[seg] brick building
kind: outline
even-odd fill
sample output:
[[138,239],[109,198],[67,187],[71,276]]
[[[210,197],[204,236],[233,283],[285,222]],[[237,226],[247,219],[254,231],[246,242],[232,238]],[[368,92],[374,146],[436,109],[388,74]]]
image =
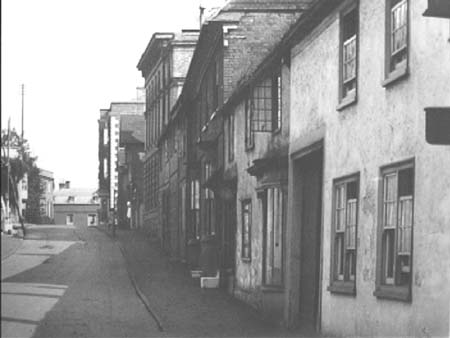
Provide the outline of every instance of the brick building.
[[98,215],[99,201],[98,196],[94,189],[76,188],[71,188],[69,180],[59,185],[59,190],[54,193],[54,212],[55,224],[64,225],[96,226],[98,223]]
[[[186,116],[188,132],[187,149],[188,177],[187,216],[187,242],[188,260],[192,268],[200,269],[203,277],[218,278],[220,285],[239,298],[262,310],[268,317],[281,311],[284,298],[282,290],[278,287],[267,288],[267,298],[263,292],[262,269],[263,233],[261,227],[255,227],[244,235],[241,231],[241,218],[248,225],[253,220],[254,224],[262,224],[264,211],[257,209],[258,197],[266,194],[270,200],[275,192],[280,205],[287,178],[288,114],[281,115],[281,95],[289,94],[289,76],[280,76],[282,71],[286,72],[283,57],[279,56],[257,71],[257,66],[272,52],[283,36],[308,7],[310,1],[231,1],[202,25],[199,39],[180,100],[180,112]],[[275,160],[282,165],[272,167],[265,164]],[[254,197],[253,217],[248,201]],[[280,208],[277,225],[281,226],[282,212]],[[269,181],[269,177],[278,189],[266,185]],[[287,96],[283,103],[287,109],[289,101]],[[253,119],[249,119],[250,108],[254,112]],[[281,80],[286,82],[283,94]],[[244,147],[245,142],[254,142]],[[244,236],[246,244],[241,243]]]
[[[198,30],[184,30],[180,33],[155,33],[149,43],[141,57],[137,66],[145,80],[146,100],[145,116],[146,120],[146,134],[144,168],[144,227],[149,234],[160,239],[164,248],[172,257],[180,257],[181,253],[180,240],[181,236],[181,203],[178,198],[178,188],[183,185],[182,163],[178,158],[178,150],[181,145],[183,138],[181,129],[174,130],[173,125],[168,127],[170,121],[174,119],[173,108],[182,90],[185,78],[198,37]],[[177,135],[177,145],[172,137],[159,141],[164,132],[168,135]]]
[[[112,102],[109,109],[100,109],[100,117],[98,121],[99,127],[99,145],[98,143],[99,169],[98,175],[99,183],[98,193],[100,200],[100,222],[106,222],[108,218],[110,210],[118,211],[117,206],[119,187],[119,154],[120,132],[120,121],[122,116],[142,116],[145,108],[145,97],[139,93],[143,90],[137,88],[137,101],[123,102]],[[124,226],[124,224],[119,224],[119,226]]]
[[40,201],[40,216],[43,222],[53,222],[54,216],[54,207],[53,203],[54,195],[54,187],[55,189],[54,181],[53,172],[43,169],[39,169],[39,175],[42,192],[42,195]]
[[145,119],[143,115],[126,115],[121,117],[120,124],[119,159],[119,178],[118,209],[119,224],[125,224],[132,229],[141,228],[143,224],[143,210],[144,206],[143,199],[143,164],[145,133]]

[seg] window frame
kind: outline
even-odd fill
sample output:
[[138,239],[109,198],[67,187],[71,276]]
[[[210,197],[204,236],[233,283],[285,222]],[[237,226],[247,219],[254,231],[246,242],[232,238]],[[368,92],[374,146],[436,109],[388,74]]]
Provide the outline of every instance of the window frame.
[[[374,296],[380,299],[387,299],[408,302],[412,301],[413,256],[414,240],[414,213],[415,191],[415,159],[411,159],[387,165],[380,168],[379,191],[379,198],[377,234],[376,280],[375,287]],[[405,285],[398,285],[396,280],[398,275],[395,262],[398,258],[398,213],[399,205],[398,201],[400,200],[399,191],[398,178],[399,172],[408,169],[412,169],[412,189],[411,222],[409,265],[409,282]],[[393,277],[393,284],[387,284],[383,282],[383,271],[385,268],[385,259],[383,253],[383,237],[386,230],[384,224],[384,210],[385,176],[389,175],[395,173],[396,175],[396,219],[396,223],[394,231]]]
[[276,133],[280,131],[282,127],[283,107],[283,81],[282,68],[282,64],[280,63],[276,70],[272,75],[272,98],[271,96],[272,104],[272,112],[271,116],[272,120],[272,124],[271,129],[272,133]]
[[[385,5],[385,78],[382,84],[384,88],[395,82],[408,76],[409,74],[409,66],[411,41],[410,34],[411,36],[410,19],[410,0],[386,0]],[[393,68],[392,65],[393,56],[392,51],[392,34],[393,36],[392,27],[392,9],[397,6],[402,2],[406,2],[406,33],[405,60],[400,62],[399,65]],[[395,1],[399,1],[394,6],[392,5]]]
[[[328,288],[329,292],[356,296],[357,265],[358,249],[358,236],[359,218],[360,196],[360,173],[359,172],[334,179],[332,185],[332,203],[331,232],[330,245],[331,249],[330,254],[330,284]],[[347,234],[348,220],[347,216],[348,200],[347,189],[349,184],[356,183],[356,217],[354,246],[354,278],[352,279],[348,276],[347,267],[347,260],[346,256],[348,235]],[[341,233],[343,249],[342,262],[342,268],[343,272],[342,279],[337,277],[336,244],[337,231],[336,227],[337,221],[337,190],[340,186],[344,186],[344,198],[345,204],[343,209],[344,213],[344,218],[343,231]]]
[[[241,260],[245,262],[250,262],[252,258],[252,247],[251,243],[252,235],[251,237],[252,221],[252,199],[242,199],[241,202]],[[248,225],[246,230],[248,234],[248,255],[244,255],[245,250],[244,249],[246,245],[245,238],[245,212],[249,213],[248,214],[248,221],[247,225]],[[244,207],[248,205],[248,209],[246,212]]]
[[[74,225],[74,214],[66,214],[66,225]],[[71,221],[69,223],[68,219],[70,216]]]
[[[359,41],[360,31],[359,8],[359,1],[355,0],[351,4],[347,6],[340,12],[339,17],[340,25],[339,38],[339,73],[338,77],[339,81],[339,91],[338,89],[339,97],[337,111],[341,110],[350,105],[357,102],[358,85],[359,65]],[[356,14],[356,22],[355,45],[355,88],[346,95],[344,95],[344,89],[345,85],[344,80],[344,45],[349,39],[346,41],[344,41],[344,30],[345,18],[354,10]]]

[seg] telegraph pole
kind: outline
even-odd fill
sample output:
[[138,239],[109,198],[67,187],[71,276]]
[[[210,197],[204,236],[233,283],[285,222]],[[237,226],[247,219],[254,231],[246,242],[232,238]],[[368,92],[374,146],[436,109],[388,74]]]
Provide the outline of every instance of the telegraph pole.
[[7,144],[7,176],[6,181],[7,179],[6,186],[7,190],[6,197],[6,222],[5,222],[8,228],[9,228],[10,220],[10,191],[10,116],[8,119]]
[[22,100],[22,112],[21,129],[21,140],[23,143],[24,133],[24,84],[21,85],[22,92],[21,90]]

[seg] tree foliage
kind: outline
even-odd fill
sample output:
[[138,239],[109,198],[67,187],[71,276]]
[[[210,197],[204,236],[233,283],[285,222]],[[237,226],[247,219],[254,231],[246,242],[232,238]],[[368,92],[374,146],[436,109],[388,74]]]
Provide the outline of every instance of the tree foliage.
[[[22,216],[19,211],[18,191],[17,187],[19,182],[23,179],[26,174],[32,177],[37,175],[37,179],[39,182],[39,170],[36,164],[37,157],[31,156],[27,140],[21,138],[19,134],[14,129],[9,132],[6,130],[1,130],[1,195],[3,199],[7,198],[9,184],[9,199],[11,207],[16,210],[20,221],[23,226],[23,221]],[[30,183],[28,190],[28,200],[38,200],[38,210],[39,208],[39,200],[42,194],[42,190],[39,183],[37,187],[34,183],[30,189]],[[9,164],[9,178],[8,175],[8,162]]]

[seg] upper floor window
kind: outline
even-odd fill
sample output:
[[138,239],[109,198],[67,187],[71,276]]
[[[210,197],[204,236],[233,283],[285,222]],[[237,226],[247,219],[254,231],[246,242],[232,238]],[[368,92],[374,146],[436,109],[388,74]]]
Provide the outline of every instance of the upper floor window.
[[408,0],[387,0],[386,11],[386,56],[385,75],[388,82],[389,83],[407,73],[408,53],[408,37],[409,33],[408,16]]
[[377,262],[377,287],[375,295],[379,297],[390,298],[408,301],[411,300],[412,258],[413,201],[414,201],[414,169],[412,161],[407,163],[383,169],[381,172],[382,177],[381,196],[381,219],[379,233],[379,244]]
[[340,51],[341,55],[340,58],[341,62],[340,67],[340,101],[352,101],[356,98],[357,82],[357,44],[358,22],[358,11],[356,5],[355,5],[341,14],[341,34]]
[[282,80],[281,69],[274,73],[272,80],[272,131],[276,131],[280,130],[281,126],[282,112]]
[[355,287],[356,272],[357,226],[358,222],[359,178],[356,174],[354,176],[336,180],[333,186],[333,238],[331,254],[332,270],[330,291],[337,292],[354,294],[356,292]]
[[278,68],[276,71],[253,87],[251,94],[250,106],[251,112],[251,122],[250,126],[253,132],[274,132],[280,130],[282,117],[282,81],[281,68]]
[[252,127],[252,111],[251,106],[250,99],[248,96],[245,101],[245,108],[244,106],[245,112],[245,149],[248,150],[253,148],[254,146],[254,135]]

